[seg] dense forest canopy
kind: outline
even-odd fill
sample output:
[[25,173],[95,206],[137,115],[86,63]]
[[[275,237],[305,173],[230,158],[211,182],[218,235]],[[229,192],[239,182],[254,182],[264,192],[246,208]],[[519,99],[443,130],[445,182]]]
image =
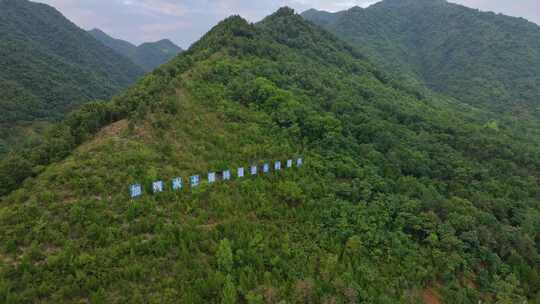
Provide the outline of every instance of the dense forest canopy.
[[113,38],[102,31],[98,29],[94,29],[88,32],[95,38],[107,46],[118,52],[120,54],[127,57],[144,70],[148,72],[151,71],[160,65],[168,61],[182,51],[182,49],[169,40],[165,39],[155,42],[149,42],[136,46],[128,42],[118,39]]
[[[19,152],[0,163],[0,193],[4,194],[0,206],[0,303],[53,303],[87,301],[94,303],[366,303],[416,303],[428,295],[447,303],[540,303],[540,226],[539,193],[540,145],[511,128],[491,122],[487,112],[436,95],[426,94],[375,67],[357,50],[284,7],[258,24],[250,24],[236,15],[223,21],[185,52],[151,73],[123,94],[109,101],[87,104],[49,132],[40,146]],[[179,193],[167,192],[130,201],[126,186],[136,181],[146,185],[155,180],[240,166],[248,162],[279,159],[295,154],[305,156],[304,168],[254,179],[238,179]]]
[[539,107],[540,93],[540,26],[521,18],[516,18],[488,12],[483,12],[441,0],[384,0],[365,9],[358,7],[345,11],[332,13],[310,10],[303,13],[305,18],[318,24],[350,43],[379,65],[390,71],[402,74],[404,80],[417,85],[424,85],[435,91],[454,97],[463,102],[514,115],[523,119],[530,115],[540,117]]
[[15,142],[19,142],[35,129],[35,121],[52,121],[62,118],[66,112],[75,109],[85,102],[96,99],[108,99],[132,83],[143,74],[142,70],[130,61],[106,47],[65,18],[52,7],[24,0],[0,0],[0,92],[0,113],[0,156]]

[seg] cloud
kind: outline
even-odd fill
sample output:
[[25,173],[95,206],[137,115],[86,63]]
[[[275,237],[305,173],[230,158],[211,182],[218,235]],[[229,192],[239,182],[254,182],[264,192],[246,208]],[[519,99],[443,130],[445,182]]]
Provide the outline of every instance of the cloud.
[[[125,39],[137,44],[168,38],[185,48],[199,38],[219,21],[233,14],[238,14],[253,22],[258,21],[283,6],[290,6],[300,12],[312,8],[330,11],[337,11],[347,9],[353,6],[367,7],[377,2],[377,0],[35,0],[54,6],[75,23],[86,29],[97,27],[117,38]],[[466,6],[504,13],[509,15],[525,17],[531,21],[540,22],[540,0],[449,0]]]
[[165,0],[125,0],[121,2],[126,6],[139,10],[140,13],[149,13],[153,14],[170,16],[179,17],[184,17],[188,14],[188,9],[183,5],[179,3],[170,2]]
[[177,22],[161,23],[156,23],[144,24],[139,27],[140,33],[140,38],[144,41],[154,41],[169,37],[171,33],[176,33],[182,31],[188,30],[192,28],[192,24],[188,22],[182,21],[175,21]]
[[300,7],[304,10],[311,8],[315,8],[320,10],[324,10],[333,12],[342,10],[350,8],[355,6],[366,7],[375,3],[379,0],[356,0],[358,1],[344,0],[329,1],[321,0],[292,0],[293,6]]

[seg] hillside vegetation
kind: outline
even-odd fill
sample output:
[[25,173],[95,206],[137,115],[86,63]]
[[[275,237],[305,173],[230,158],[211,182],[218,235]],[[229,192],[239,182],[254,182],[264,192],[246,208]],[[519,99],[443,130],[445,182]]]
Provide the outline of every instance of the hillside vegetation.
[[21,142],[35,126],[36,121],[53,121],[62,118],[66,112],[77,108],[85,102],[96,99],[108,99],[135,81],[144,72],[137,66],[100,43],[65,18],[52,7],[23,0],[0,0],[0,92],[0,147],[0,156],[16,142]]
[[[540,147],[510,129],[488,122],[486,113],[448,100],[426,96],[374,68],[357,51],[284,7],[255,26],[236,16],[221,22],[187,51],[150,74],[125,93],[109,102],[91,103],[49,132],[40,148],[23,151],[0,164],[0,184],[5,195],[0,203],[0,302],[13,303],[357,303],[418,303],[427,296],[445,303],[540,303],[539,276],[540,223],[539,196]],[[306,159],[303,169],[209,185],[180,193],[170,192],[129,200],[126,187],[136,181],[148,186],[154,180],[243,166],[255,162],[285,158],[300,154]]]
[[304,17],[322,26],[359,49],[364,54],[379,65],[390,71],[403,74],[405,80],[412,84],[427,87],[437,92],[454,97],[466,103],[510,114],[522,119],[530,115],[540,118],[540,26],[521,18],[516,18],[488,12],[483,12],[441,0],[384,0],[365,9],[358,7],[345,11],[332,13],[310,10],[303,13]]
[[107,46],[118,52],[120,54],[127,57],[144,70],[148,72],[151,71],[160,65],[168,61],[182,51],[182,49],[169,40],[165,39],[155,42],[144,43],[138,46],[136,46],[128,42],[118,39],[113,38],[102,31],[98,29],[94,29],[88,32],[95,38]]

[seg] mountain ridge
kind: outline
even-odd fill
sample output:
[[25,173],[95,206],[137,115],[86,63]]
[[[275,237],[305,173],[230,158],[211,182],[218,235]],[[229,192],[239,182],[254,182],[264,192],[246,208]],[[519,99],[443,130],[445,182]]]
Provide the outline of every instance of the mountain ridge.
[[353,9],[336,13],[305,12],[304,17],[322,26],[358,48],[372,60],[389,71],[402,74],[414,84],[414,79],[419,80],[421,84],[437,92],[452,96],[463,102],[497,111],[511,114],[516,112],[535,117],[540,115],[535,105],[540,93],[533,84],[540,82],[537,76],[540,69],[540,46],[537,42],[540,37],[540,27],[525,19],[484,12],[444,1],[393,1],[385,0],[364,9]]
[[[129,42],[119,39],[113,38],[103,31],[97,28],[87,31],[95,38],[100,41],[107,46],[115,49],[122,54],[132,52],[137,46]],[[116,47],[110,47],[114,45]]]
[[143,69],[148,72],[154,69],[160,65],[166,62],[184,50],[180,48],[169,39],[164,39],[154,42],[145,42],[137,46],[129,42],[111,37],[103,31],[97,28],[88,31],[91,35],[106,46],[114,50],[120,54],[126,57]]

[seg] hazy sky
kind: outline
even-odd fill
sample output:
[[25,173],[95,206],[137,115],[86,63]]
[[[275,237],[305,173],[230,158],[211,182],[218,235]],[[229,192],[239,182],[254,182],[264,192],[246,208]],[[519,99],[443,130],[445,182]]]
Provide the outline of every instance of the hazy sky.
[[[294,8],[299,12],[312,8],[323,10],[334,11],[346,9],[356,5],[366,7],[378,1],[374,0],[202,0],[36,0],[34,1],[46,3],[55,7],[76,24],[85,29],[99,28],[115,37],[130,41],[136,44],[148,41],[154,41],[164,38],[168,38],[185,48],[195,41],[219,21],[233,14],[238,14],[251,21],[257,21],[281,7],[286,5]],[[540,25],[540,0],[449,0],[467,6],[484,10],[498,12],[513,16],[524,17]]]

